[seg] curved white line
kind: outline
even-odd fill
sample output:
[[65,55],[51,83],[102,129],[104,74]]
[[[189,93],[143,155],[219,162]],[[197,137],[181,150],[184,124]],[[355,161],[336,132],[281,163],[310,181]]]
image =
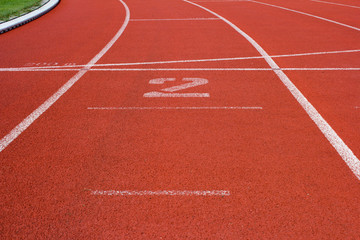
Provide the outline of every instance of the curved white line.
[[47,110],[65,93],[92,67],[93,67],[98,60],[108,51],[119,38],[122,34],[127,26],[129,22],[130,16],[130,12],[126,4],[121,0],[119,0],[123,5],[126,11],[126,15],[125,20],[121,27],[116,34],[106,46],[81,70],[67,82],[56,92],[40,106],[29,115],[9,133],[0,140],[0,152],[2,151],[13,141],[24,131],[39,117]]
[[248,0],[249,2],[253,2],[256,3],[273,7],[289,11],[297,13],[308,16],[315,18],[332,23],[343,26],[349,28],[359,31],[360,31],[360,28],[355,27],[350,25],[344,24],[336,21],[321,17],[311,14],[295,10],[279,6],[271,4],[260,2],[252,0]]
[[360,160],[356,157],[352,151],[343,141],[326,121],[299,90],[296,87],[287,76],[267,53],[257,42],[244,32],[231,22],[218,14],[200,5],[191,2],[187,0],[182,0],[188,3],[198,7],[212,14],[221,19],[250,42],[263,57],[268,64],[273,70],[288,89],[294,97],[318,127],[331,144],[346,163],[358,179],[360,180]]

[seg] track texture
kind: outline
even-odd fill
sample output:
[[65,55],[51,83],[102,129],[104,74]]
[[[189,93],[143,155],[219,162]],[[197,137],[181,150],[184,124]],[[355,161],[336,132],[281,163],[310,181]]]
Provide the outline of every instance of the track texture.
[[[0,189],[1,202],[0,235],[2,239],[354,239],[360,237],[360,181],[258,52],[247,40],[222,20],[195,5],[179,0],[126,0],[126,5],[117,0],[63,1],[54,10],[39,19],[0,37],[0,82],[0,133],[2,139],[81,70],[86,72],[71,88],[0,153],[1,164]],[[359,70],[346,70],[359,67],[360,52],[334,53],[330,51],[360,50],[360,31],[311,17],[251,1],[201,1],[196,3],[224,17],[250,36],[270,55],[293,55],[273,58],[280,68],[297,68],[283,71],[337,133],[356,156],[360,156],[360,99]],[[303,0],[259,1],[307,13],[359,28],[360,9]],[[93,67],[88,64],[109,42],[129,18],[126,6],[130,9],[130,21],[121,36]],[[166,90],[187,82],[204,82],[197,86],[173,92]],[[147,97],[154,92],[187,94],[193,97]],[[210,191],[223,190],[230,194],[208,195],[185,191]],[[245,60],[197,61],[201,59],[235,58],[250,58]],[[337,3],[360,6],[356,1],[335,0]],[[143,64],[144,62],[195,60],[172,63]],[[297,56],[293,54],[327,52],[323,54]],[[341,68],[345,70],[329,71],[323,68]]]

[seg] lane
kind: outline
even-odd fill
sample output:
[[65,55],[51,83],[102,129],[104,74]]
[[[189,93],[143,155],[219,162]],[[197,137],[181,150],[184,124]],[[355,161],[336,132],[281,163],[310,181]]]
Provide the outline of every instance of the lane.
[[[244,50],[242,46],[247,44],[247,41],[238,37],[236,33],[231,33],[224,25],[221,21],[177,21],[173,22],[169,21],[156,21],[154,22],[130,22],[129,27],[135,30],[125,32],[124,37],[116,43],[112,51],[99,61],[99,64],[107,64],[127,62],[142,62],[171,61],[191,59],[203,59],[259,56],[256,50],[249,47]],[[206,67],[251,67],[255,66],[264,67],[268,65],[260,58],[233,62],[210,62],[206,63]],[[203,67],[204,63],[191,62],[191,63],[168,64],[156,65],[149,67],[160,67],[164,68],[183,67]],[[144,45],[144,50],[136,51],[139,44]],[[235,38],[239,40],[236,42],[231,40]],[[179,46],[181,46],[182,51],[179,51]],[[140,66],[129,66],[136,68]],[[159,32],[157,35],[152,32]],[[201,49],[197,46],[201,44]],[[187,3],[179,3],[181,5]]]
[[73,72],[67,73],[61,73],[60,77],[58,73],[51,72],[43,73],[40,72],[34,73],[23,72],[25,73],[1,72],[0,75],[0,94],[2,97],[0,103],[0,135],[2,139],[6,135],[30,113],[40,105],[41,105],[46,98],[52,94],[69,79],[73,76]]
[[[228,2],[226,3],[204,3],[205,6],[211,7],[215,10],[226,15],[232,21],[240,26],[244,26],[244,31],[247,32],[263,46],[270,54],[286,52],[303,51],[306,49],[319,50],[344,49],[358,46],[360,36],[358,32],[335,25],[329,25],[325,22],[320,22],[315,19],[276,9],[261,5],[255,5],[249,2]],[[294,82],[316,108],[323,110],[322,106],[327,106],[321,113],[331,126],[343,126],[335,130],[340,136],[351,148],[358,157],[360,153],[357,137],[346,132],[358,132],[359,124],[353,116],[354,112],[353,106],[357,104],[356,100],[352,96],[356,95],[358,91],[358,84],[352,80],[358,78],[360,72],[356,71],[344,74],[332,72],[321,72],[321,76],[316,72],[311,72],[307,73],[301,72],[288,72],[291,80],[294,75]],[[307,56],[296,58],[280,58],[276,60],[280,67],[334,67],[336,66],[347,67],[357,66],[359,55],[356,53],[345,53],[347,54],[329,55],[321,55]],[[330,79],[339,79],[336,87],[328,86],[323,83]],[[261,12],[262,19],[259,21],[256,13]],[[321,94],[313,90],[310,85],[319,90],[321,89]],[[326,103],[337,103],[333,107],[329,107]],[[347,89],[351,92],[340,91],[339,86],[343,89]],[[294,25],[299,26],[294,29]],[[319,28],[322,32],[318,33]],[[318,96],[313,99],[312,96]],[[347,128],[342,132],[344,127]],[[246,8],[247,11],[242,10]]]
[[348,72],[350,71],[336,72],[315,72],[311,71],[298,73],[294,72],[289,72],[288,75],[306,95],[308,99],[312,102],[323,115],[331,125],[357,156],[360,154],[359,135],[360,126],[358,122],[359,114],[355,107],[359,105],[359,96],[360,88],[358,81],[360,75],[360,71]]
[[[200,71],[136,72],[89,72],[64,96],[1,154],[3,160],[0,193],[4,203],[1,220],[4,236],[62,238],[122,239],[151,238],[222,238],[226,239],[259,238],[351,238],[360,235],[357,221],[360,211],[358,204],[360,194],[358,182],[314,124],[272,72],[210,72]],[[221,57],[236,56],[256,56],[256,50],[228,26],[215,21],[197,22],[131,22],[124,34],[99,63]],[[153,9],[152,17],[212,17],[181,1],[127,1],[133,16],[147,18]],[[129,197],[92,195],[92,190],[112,190],[142,190],[228,190],[231,196],[196,197],[192,196],[135,196]],[[181,93],[210,93],[208,98],[143,98],[145,93],[182,84],[182,78],[199,78],[209,80],[207,84],[185,90]],[[179,109],[143,111],[107,111],[89,110],[88,107],[155,107],[168,107],[261,106],[263,110],[193,110]],[[261,67],[266,66],[264,59],[236,63],[183,63],[170,66],[228,66]],[[149,84],[151,79],[176,78],[161,85]],[[243,12],[252,10],[246,6],[234,19],[240,18]],[[268,52],[282,54],[283,47]],[[250,23],[239,19],[244,26]]]
[[[2,189],[7,209],[17,210],[6,216],[5,229],[14,235],[15,228],[20,234],[30,232],[56,237],[58,229],[63,229],[64,238],[72,236],[107,238],[118,236],[125,238],[184,237],[192,236],[196,238],[216,236],[235,239],[244,236],[270,237],[275,234],[282,236],[307,236],[313,228],[315,236],[323,236],[330,233],[340,234],[346,225],[348,236],[356,235],[358,229],[350,227],[357,215],[358,185],[353,181],[353,177],[336,158],[336,152],[327,144],[307,117],[299,111],[283,87],[273,83],[277,80],[273,74],[244,76],[244,80],[233,84],[234,74],[220,74],[217,79],[211,74],[197,73],[199,77],[211,79],[213,83],[208,90],[214,99],[205,105],[241,103],[253,104],[257,102],[265,108],[261,111],[211,111],[125,112],[94,112],[84,109],[90,105],[147,105],[189,106],[205,104],[203,100],[169,101],[154,100],[150,103],[142,98],[143,91],[135,83],[141,81],[146,87],[147,81],[142,76],[118,74],[105,75],[97,73],[89,73],[73,88],[73,93],[62,99],[3,153],[3,157],[11,160],[2,167],[6,184]],[[90,190],[143,190],[184,189],[197,190],[228,189],[232,197],[220,198],[171,198],[167,197],[123,198],[92,196]],[[26,225],[21,229],[16,227],[31,221],[32,225]],[[303,141],[311,136],[312,145]],[[55,229],[47,229],[50,224]],[[291,226],[285,224],[292,222]]]

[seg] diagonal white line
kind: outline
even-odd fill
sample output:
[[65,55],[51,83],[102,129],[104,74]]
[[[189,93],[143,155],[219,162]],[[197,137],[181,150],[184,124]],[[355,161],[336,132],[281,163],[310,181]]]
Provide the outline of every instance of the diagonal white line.
[[311,0],[311,1],[316,2],[329,4],[342,6],[347,7],[360,9],[360,7],[351,5],[337,3],[324,1],[315,0]]
[[306,98],[297,88],[280,68],[262,47],[253,39],[230,21],[216,13],[200,5],[191,2],[187,0],[182,0],[188,3],[198,7],[220,18],[251,43],[256,50],[263,56],[265,60],[272,69],[276,69],[278,70],[273,70],[282,82],[287,88],[293,96],[306,112],[334,148],[349,167],[356,177],[360,180],[360,162],[359,160],[352,151],[343,141],[338,135],[320,114],[314,107]]
[[356,30],[356,31],[360,31],[360,28],[359,28],[349,25],[342,23],[329,19],[318,16],[311,14],[295,10],[279,6],[271,4],[261,2],[253,0],[247,0],[250,2],[256,3],[273,7],[289,11],[297,13],[308,16],[315,18],[332,23],[339,25]]
[[121,27],[116,34],[106,46],[81,70],[67,82],[56,92],[40,106],[35,110],[5,136],[0,140],[0,153],[13,141],[34,122],[38,118],[47,110],[65,93],[88,71],[93,67],[96,62],[108,51],[119,38],[122,34],[128,24],[130,17],[130,12],[126,4],[121,0],[119,0],[123,5],[126,11],[126,15],[125,20]]

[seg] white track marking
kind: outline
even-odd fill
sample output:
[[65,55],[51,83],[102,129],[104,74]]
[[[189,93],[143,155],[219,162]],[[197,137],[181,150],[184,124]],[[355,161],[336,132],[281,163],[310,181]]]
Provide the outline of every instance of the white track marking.
[[332,23],[339,25],[356,30],[356,31],[360,31],[360,28],[355,27],[350,25],[344,24],[336,21],[321,17],[311,14],[295,10],[279,6],[271,4],[260,2],[252,0],[247,0],[250,2],[256,3],[273,7],[289,11],[297,13],[308,16],[315,18]]
[[210,94],[208,93],[169,93],[157,92],[153,91],[155,92],[149,92],[144,94],[143,97],[148,98],[157,98],[161,97],[178,98],[206,98],[210,97]]
[[[206,59],[184,60],[161,61],[144,62],[126,63],[99,64],[94,64],[94,67],[119,66],[143,65],[163,64],[178,63],[183,63],[206,62],[229,61],[242,60],[263,59],[263,56],[254,56],[252,57],[244,57],[222,58]],[[334,51],[320,52],[306,53],[292,54],[274,55],[269,56],[273,58],[292,57],[302,56],[323,55],[333,54],[346,53],[353,53],[360,52],[360,49],[353,50],[348,50]],[[60,66],[56,65],[54,66],[36,67],[32,67],[10,68],[0,68],[1,69],[7,70],[16,69],[24,70],[29,69],[47,69],[68,68],[72,68],[70,67],[79,68],[87,65],[75,65],[75,64],[71,66],[67,65]]]
[[231,106],[224,106],[222,107],[89,107],[86,109],[91,110],[261,110],[264,108],[260,107],[251,107]]
[[91,195],[106,196],[229,196],[231,195],[230,191],[224,190],[169,190],[159,190],[155,191],[147,190],[138,191],[130,190],[93,190],[92,192],[91,190]]
[[282,68],[279,70],[290,71],[359,71],[360,69],[360,68]]
[[263,56],[265,60],[272,69],[280,69],[278,70],[273,70],[279,78],[288,89],[293,96],[306,112],[318,127],[334,148],[349,167],[356,177],[360,180],[360,162],[359,160],[352,151],[343,141],[338,135],[320,114],[314,107],[306,98],[297,88],[291,81],[287,76],[267,53],[257,42],[244,32],[231,22],[225,18],[214,12],[200,5],[191,2],[187,0],[182,0],[188,3],[198,7],[208,12],[221,19],[251,43],[259,53]]
[[198,21],[215,20],[221,20],[217,18],[180,18],[178,19],[132,19],[129,21],[135,21],[133,22],[142,21]]
[[347,7],[360,9],[360,7],[351,5],[342,4],[338,3],[330,2],[315,0],[311,0],[311,1],[316,2],[328,4],[343,6]]
[[116,34],[106,46],[81,70],[67,82],[56,92],[40,106],[35,110],[28,116],[9,133],[0,140],[0,152],[2,151],[13,141],[34,122],[38,118],[47,110],[65,93],[98,61],[113,45],[117,41],[124,31],[129,22],[130,16],[130,12],[127,6],[123,1],[124,0],[119,0],[123,5],[126,11],[126,15],[125,20],[121,27]]
[[[92,68],[85,71],[88,71],[126,71],[183,71],[271,71],[275,70],[292,71],[359,71],[360,68],[278,68],[274,69],[270,68]],[[22,69],[13,68],[9,69],[0,69],[0,72],[35,72],[39,71],[43,72],[62,71],[80,71],[83,69],[28,69],[30,68]]]
[[44,72],[55,71],[53,72],[60,71],[75,71],[86,70],[82,68],[45,68],[27,67],[22,67],[20,68],[0,68],[0,72]]
[[219,3],[224,2],[246,2],[249,0],[205,0],[201,1],[193,1],[191,2],[198,3],[209,3],[213,2],[217,3],[221,2]]

